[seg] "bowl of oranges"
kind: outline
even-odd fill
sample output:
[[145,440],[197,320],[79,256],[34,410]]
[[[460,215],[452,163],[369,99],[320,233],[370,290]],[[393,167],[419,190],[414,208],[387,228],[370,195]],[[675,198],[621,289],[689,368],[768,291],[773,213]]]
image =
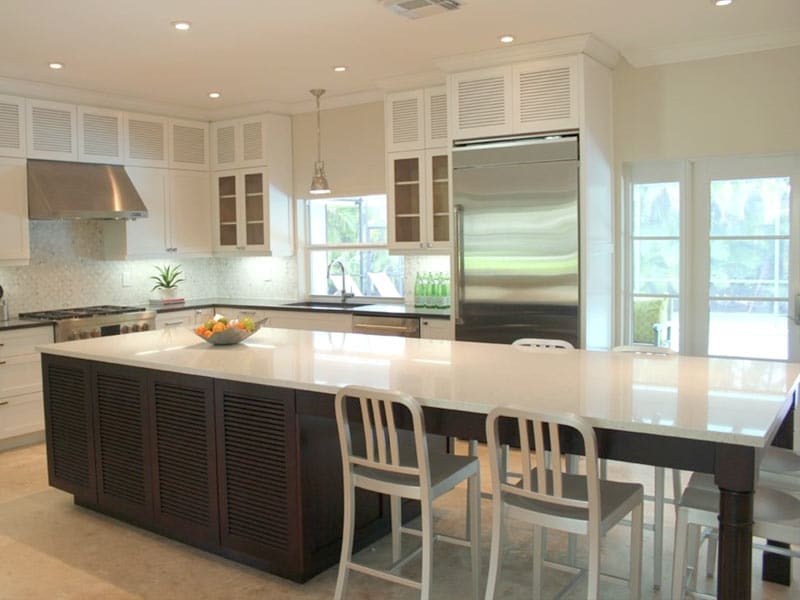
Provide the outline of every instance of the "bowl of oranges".
[[240,319],[235,319],[229,320],[223,316],[218,314],[201,325],[194,330],[196,334],[207,342],[214,345],[233,345],[242,342],[253,334],[256,329],[256,324],[251,318],[247,317]]

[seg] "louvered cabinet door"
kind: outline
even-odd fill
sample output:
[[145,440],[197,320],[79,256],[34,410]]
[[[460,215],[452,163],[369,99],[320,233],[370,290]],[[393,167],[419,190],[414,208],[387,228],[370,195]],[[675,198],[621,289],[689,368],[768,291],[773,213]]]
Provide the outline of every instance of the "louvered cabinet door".
[[150,409],[150,425],[153,461],[154,499],[154,515],[156,526],[185,541],[214,545],[219,544],[219,527],[213,399],[213,381],[207,378],[152,372],[149,383]]
[[221,543],[223,547],[248,555],[268,564],[271,571],[291,577],[290,565],[299,563],[300,535],[297,484],[297,449],[294,408],[294,391],[215,380],[215,406],[220,495]]
[[425,108],[424,93],[422,89],[405,92],[386,94],[385,104],[386,152],[421,150],[425,147],[425,139],[424,112]]
[[49,485],[72,494],[85,501],[96,503],[97,488],[96,483],[94,437],[92,420],[91,379],[89,364],[83,361],[48,355],[42,355],[42,366]]
[[513,125],[514,133],[541,133],[575,129],[579,128],[578,101],[578,66],[577,57],[569,57],[516,65],[513,69]]
[[267,164],[266,158],[267,150],[266,145],[268,141],[266,134],[266,126],[263,118],[259,117],[254,117],[240,120],[240,137],[241,159],[239,163],[239,167],[258,167]]
[[448,145],[448,110],[446,85],[434,88],[427,88],[424,90],[425,106],[425,148],[429,149],[438,148],[446,148]]
[[169,167],[177,169],[208,170],[209,163],[208,150],[209,127],[208,123],[196,121],[188,121],[170,120],[169,125],[169,140],[170,154]]
[[26,103],[25,99],[20,97],[0,95],[0,156],[22,158],[26,158],[25,119]]
[[134,166],[164,168],[168,166],[168,119],[151,115],[127,113],[124,116],[124,164],[128,166]]
[[493,68],[454,74],[449,77],[448,96],[452,138],[458,140],[512,134],[512,119],[511,66]]
[[150,454],[148,443],[148,426],[146,410],[146,372],[131,368],[95,362],[93,378],[96,418],[96,446],[98,486],[98,502],[101,508],[111,513],[144,525],[152,524],[152,496]]
[[27,100],[27,154],[28,158],[71,161],[77,160],[77,128],[76,123],[77,111],[75,105],[38,100]]
[[79,106],[78,111],[78,161],[85,162],[123,164],[123,113],[119,111]]
[[215,170],[236,168],[241,160],[239,149],[240,127],[238,121],[224,121],[226,122],[211,123],[212,165]]

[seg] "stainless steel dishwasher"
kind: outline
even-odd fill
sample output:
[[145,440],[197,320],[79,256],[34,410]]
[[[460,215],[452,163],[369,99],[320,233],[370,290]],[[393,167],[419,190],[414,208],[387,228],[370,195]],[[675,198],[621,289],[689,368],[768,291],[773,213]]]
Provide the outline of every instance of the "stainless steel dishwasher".
[[420,321],[418,317],[371,316],[353,315],[352,327],[353,333],[360,333],[376,335],[389,335],[405,337],[420,337]]

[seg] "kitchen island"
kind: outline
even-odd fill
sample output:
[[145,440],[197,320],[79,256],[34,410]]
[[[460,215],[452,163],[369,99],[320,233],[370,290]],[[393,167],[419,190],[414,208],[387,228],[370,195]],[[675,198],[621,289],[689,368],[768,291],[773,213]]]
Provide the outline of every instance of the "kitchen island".
[[[758,450],[771,443],[792,406],[800,364],[676,356],[666,358],[602,352],[537,350],[499,345],[263,328],[240,346],[211,347],[188,330],[172,329],[42,346],[50,483],[75,495],[77,503],[301,582],[337,560],[341,521],[341,479],[332,397],[340,385],[355,384],[402,390],[416,397],[425,407],[427,428],[432,433],[482,439],[485,414],[496,405],[509,404],[542,411],[572,412],[587,417],[597,432],[599,454],[608,458],[713,473],[722,492],[721,597],[749,588],[750,542],[749,520]],[[381,497],[360,497],[359,536],[362,545],[387,531],[386,507]]]

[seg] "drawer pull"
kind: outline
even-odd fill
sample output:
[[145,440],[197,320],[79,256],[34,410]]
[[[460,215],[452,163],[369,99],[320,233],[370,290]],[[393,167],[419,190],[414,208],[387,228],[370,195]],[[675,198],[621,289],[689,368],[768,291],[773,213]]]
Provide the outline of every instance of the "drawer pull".
[[4,360],[2,361],[0,361],[0,365],[5,365],[6,363],[6,361]]
[[182,318],[177,320],[167,321],[163,324],[166,326],[170,326],[181,325],[183,322]]
[[9,404],[9,401],[0,401],[0,406],[4,406]]

